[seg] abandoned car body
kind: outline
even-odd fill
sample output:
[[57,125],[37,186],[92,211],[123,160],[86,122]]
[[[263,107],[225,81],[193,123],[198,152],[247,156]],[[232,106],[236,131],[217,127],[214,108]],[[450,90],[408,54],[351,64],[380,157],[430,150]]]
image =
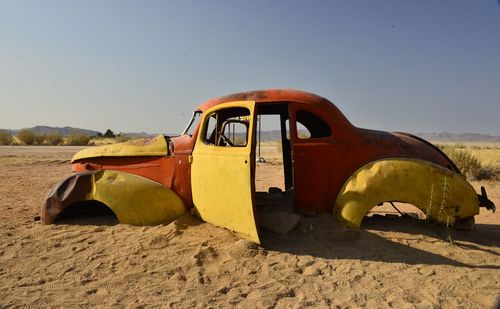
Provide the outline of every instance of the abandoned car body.
[[[240,93],[210,100],[197,108],[186,130],[179,136],[158,136],[119,144],[88,148],[77,153],[72,160],[73,174],[59,183],[48,195],[41,209],[42,224],[51,224],[69,205],[84,201],[97,201],[103,203],[112,210],[120,222],[139,225],[152,225],[171,222],[191,209],[205,221],[231,230],[250,240],[259,243],[255,181],[257,120],[264,115],[274,115],[280,127],[284,188],[293,198],[293,209],[306,213],[332,213],[335,218],[349,227],[359,228],[363,218],[371,208],[385,202],[404,202],[413,204],[424,212],[428,218],[449,225],[472,220],[482,206],[495,209],[484,193],[478,195],[449,158],[432,144],[410,134],[382,132],[358,128],[352,125],[333,103],[314,94],[293,90],[266,90]],[[307,131],[307,135],[299,134],[301,130]]]

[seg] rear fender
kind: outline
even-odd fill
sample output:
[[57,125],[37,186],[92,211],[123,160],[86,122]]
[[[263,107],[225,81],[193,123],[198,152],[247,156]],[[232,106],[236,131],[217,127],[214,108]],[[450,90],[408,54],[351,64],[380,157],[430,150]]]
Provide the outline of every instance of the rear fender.
[[43,224],[51,224],[64,209],[74,203],[84,201],[98,201],[108,206],[115,214],[121,223],[136,225],[155,225],[163,223],[170,223],[185,213],[184,204],[177,194],[168,188],[158,183],[140,176],[118,171],[106,170],[88,172],[76,173],[57,184],[47,196],[46,201],[41,210],[41,219]]
[[364,217],[371,208],[384,202],[401,202],[413,204],[425,213],[428,218],[452,226],[456,220],[464,220],[470,218],[479,213],[479,204],[477,195],[473,188],[462,175],[439,165],[424,160],[395,158],[393,159],[385,159],[372,162],[360,168],[346,181],[337,197],[334,209],[334,215],[338,221],[343,222],[347,227],[359,228]]

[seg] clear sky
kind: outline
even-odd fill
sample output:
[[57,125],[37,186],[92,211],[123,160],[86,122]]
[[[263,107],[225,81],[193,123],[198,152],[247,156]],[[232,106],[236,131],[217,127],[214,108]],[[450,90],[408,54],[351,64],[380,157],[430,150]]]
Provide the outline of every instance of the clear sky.
[[374,129],[419,132],[447,131],[456,133],[473,132],[500,135],[500,5],[497,0],[463,1],[401,1],[228,1],[10,1],[0,0],[0,128],[22,128],[36,125],[69,126],[105,131],[108,127],[117,132],[179,132],[185,125],[194,107],[211,98],[241,91],[269,88],[294,88],[316,93],[333,101],[355,125]]

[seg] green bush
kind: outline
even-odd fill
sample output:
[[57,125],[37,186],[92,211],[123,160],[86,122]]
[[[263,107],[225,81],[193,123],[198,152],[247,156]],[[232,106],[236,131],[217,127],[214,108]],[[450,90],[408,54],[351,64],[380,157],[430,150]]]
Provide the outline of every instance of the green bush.
[[13,141],[13,139],[9,132],[4,131],[0,131],[0,145],[11,145]]
[[83,134],[71,134],[67,139],[66,144],[73,146],[86,146],[88,145],[90,140],[90,136]]
[[32,130],[26,129],[21,129],[17,135],[17,138],[23,143],[27,145],[31,145],[34,144],[35,140],[35,134]]
[[62,135],[60,133],[54,132],[55,133],[50,133],[46,135],[46,140],[49,145],[54,145],[52,146],[60,145],[63,141]]

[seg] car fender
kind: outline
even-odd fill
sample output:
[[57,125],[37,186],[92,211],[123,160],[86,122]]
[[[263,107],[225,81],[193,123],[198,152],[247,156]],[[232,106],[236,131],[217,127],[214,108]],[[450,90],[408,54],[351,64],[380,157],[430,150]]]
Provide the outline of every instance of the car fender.
[[462,175],[444,167],[424,160],[404,158],[389,158],[374,161],[363,166],[353,173],[344,184],[337,197],[334,208],[334,215],[337,220],[352,228],[360,228],[362,220],[371,208],[385,202],[401,202],[413,204],[425,213],[428,219],[434,220],[449,225],[453,225],[457,219],[464,220],[470,218],[479,213],[479,204],[477,195],[473,188]]
[[100,170],[73,174],[55,186],[47,196],[41,211],[41,220],[43,224],[51,224],[65,208],[77,202],[86,201],[98,201],[109,207],[117,217],[120,223],[136,225],[155,225],[163,223],[170,223],[186,212],[183,202],[175,192],[159,183],[137,175],[113,170]]

